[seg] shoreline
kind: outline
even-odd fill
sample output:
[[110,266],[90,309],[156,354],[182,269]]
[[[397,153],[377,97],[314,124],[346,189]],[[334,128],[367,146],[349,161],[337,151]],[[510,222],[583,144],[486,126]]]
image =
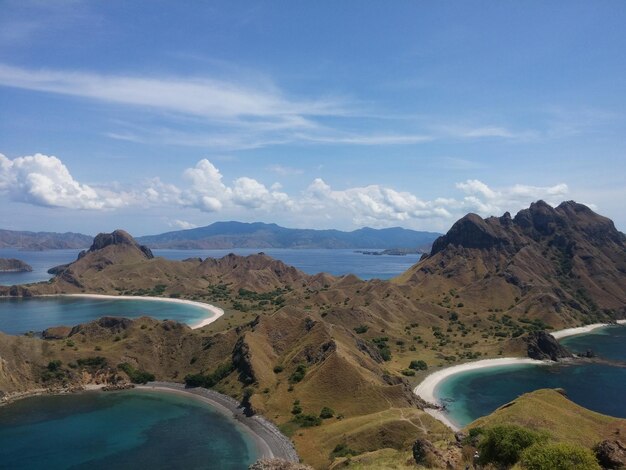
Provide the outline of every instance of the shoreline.
[[626,320],[616,320],[616,323],[597,323],[584,326],[581,327],[569,328],[555,331],[550,333],[556,340],[561,339],[572,336],[588,333],[596,329],[616,325],[626,325]]
[[69,297],[88,298],[108,300],[141,300],[166,302],[190,305],[209,311],[212,315],[193,324],[187,325],[194,329],[202,328],[212,323],[224,315],[224,310],[213,305],[201,302],[184,299],[156,297],[152,296],[140,296],[118,295],[94,294],[48,294],[35,297]]
[[169,382],[151,382],[147,384],[135,386],[135,390],[152,391],[182,395],[200,400],[214,408],[224,415],[233,419],[240,428],[251,437],[258,452],[257,460],[267,458],[279,458],[293,462],[300,462],[299,457],[291,441],[272,423],[260,415],[254,415],[250,417],[245,416],[241,410],[239,402],[230,397],[213,390],[201,388],[186,388],[184,384]]
[[[425,409],[426,412],[450,428],[454,431],[458,431],[462,428],[456,423],[441,409],[442,405],[436,396],[435,391],[439,384],[454,375],[464,372],[496,367],[504,366],[530,364],[533,365],[549,365],[553,361],[544,361],[531,359],[529,358],[512,357],[504,358],[484,359],[448,367],[434,372],[425,377],[413,390],[414,394],[435,407]],[[550,333],[557,340],[572,336],[588,333],[596,329],[613,325],[626,325],[626,320],[617,320],[615,324],[611,323],[600,323],[554,331]]]

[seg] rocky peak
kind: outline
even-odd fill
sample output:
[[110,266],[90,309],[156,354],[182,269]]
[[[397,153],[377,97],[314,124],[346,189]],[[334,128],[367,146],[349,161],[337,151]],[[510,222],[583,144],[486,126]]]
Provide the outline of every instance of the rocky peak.
[[147,259],[151,259],[154,257],[150,249],[145,246],[138,244],[130,234],[123,230],[118,229],[111,233],[101,233],[96,236],[88,252],[94,252],[113,245],[123,245],[132,246],[140,250],[144,254]]
[[572,354],[564,347],[550,334],[544,331],[536,331],[528,334],[525,340],[528,346],[527,351],[529,357],[533,359],[558,361],[560,359],[572,357]]
[[437,239],[433,244],[431,256],[441,251],[451,244],[461,246],[468,248],[490,248],[496,245],[508,243],[505,239],[500,238],[492,226],[478,215],[471,213],[462,218],[454,224],[447,234]]

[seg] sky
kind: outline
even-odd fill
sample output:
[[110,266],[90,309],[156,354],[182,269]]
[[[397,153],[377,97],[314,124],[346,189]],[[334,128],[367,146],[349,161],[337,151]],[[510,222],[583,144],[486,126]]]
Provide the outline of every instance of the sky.
[[90,234],[122,228],[140,236],[230,220],[274,222],[287,227],[349,229],[394,226],[443,232],[468,211],[485,216],[514,213],[540,198],[553,205],[573,199],[614,220],[619,230],[626,231],[626,33],[626,1],[422,1],[367,2],[357,1],[238,1],[182,2],[158,1],[0,0],[0,228],[18,230],[73,231]]

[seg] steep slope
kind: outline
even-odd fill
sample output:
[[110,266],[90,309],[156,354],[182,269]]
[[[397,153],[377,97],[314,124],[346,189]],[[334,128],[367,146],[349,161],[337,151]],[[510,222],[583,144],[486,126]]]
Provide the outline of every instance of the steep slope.
[[616,229],[610,220],[595,213],[585,206],[569,200],[554,208],[540,200],[511,218],[508,212],[501,217],[483,219],[474,214],[469,214],[454,224],[448,233],[435,241],[431,253],[393,282],[399,285],[410,286],[426,295],[430,300],[439,302],[453,290],[454,305],[463,304],[465,309],[505,312],[510,316],[538,318],[553,326],[623,317],[626,313],[626,237]]
[[385,229],[364,228],[349,232],[333,230],[293,229],[282,227],[275,224],[230,222],[217,222],[208,226],[185,230],[170,232],[158,235],[139,237],[138,241],[153,248],[201,249],[236,248],[423,248],[428,248],[440,234],[415,231],[398,227]]

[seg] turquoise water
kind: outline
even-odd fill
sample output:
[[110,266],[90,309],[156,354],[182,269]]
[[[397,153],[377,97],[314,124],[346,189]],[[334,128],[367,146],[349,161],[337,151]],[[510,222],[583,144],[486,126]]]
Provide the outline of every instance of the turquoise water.
[[[453,376],[441,383],[435,391],[437,397],[446,404],[449,416],[453,422],[463,426],[480,417],[489,414],[502,405],[525,393],[542,388],[563,388],[571,400],[584,407],[608,415],[626,418],[626,368],[601,364],[547,365],[545,366],[523,365],[505,366],[462,373]],[[590,334],[577,336],[564,339],[562,343],[574,352],[584,352],[591,348],[599,357],[621,361],[626,360],[626,325],[595,330]]]
[[[174,260],[180,260],[193,257],[208,258],[206,257],[220,258],[230,253],[245,256],[263,251],[267,255],[293,266],[308,274],[315,274],[321,272],[326,272],[335,275],[355,274],[362,279],[370,279],[374,278],[387,279],[399,275],[418,261],[421,255],[413,254],[402,256],[385,255],[375,256],[358,253],[351,249],[257,249],[201,250],[153,250],[154,255]],[[37,252],[21,251],[13,249],[0,249],[0,257],[21,259],[33,267],[33,272],[25,273],[0,273],[0,285],[11,285],[45,281],[53,277],[46,272],[49,268],[76,260],[79,250],[53,250]]]
[[174,468],[236,470],[245,469],[256,459],[257,451],[251,438],[232,420],[222,415],[206,404],[196,399],[165,393],[145,391],[126,391],[108,393],[90,392],[77,395],[36,397],[22,400],[0,409],[0,468],[21,469],[138,469],[165,469]]
[[31,331],[38,332],[50,327],[63,325],[71,326],[95,320],[104,316],[114,316],[130,318],[137,318],[143,316],[148,316],[159,319],[169,319],[192,325],[209,316],[210,312],[197,306],[168,302],[151,301],[138,299],[113,299],[109,300],[99,299],[57,297],[20,299],[12,298],[0,298],[0,331],[10,334],[21,334]]

